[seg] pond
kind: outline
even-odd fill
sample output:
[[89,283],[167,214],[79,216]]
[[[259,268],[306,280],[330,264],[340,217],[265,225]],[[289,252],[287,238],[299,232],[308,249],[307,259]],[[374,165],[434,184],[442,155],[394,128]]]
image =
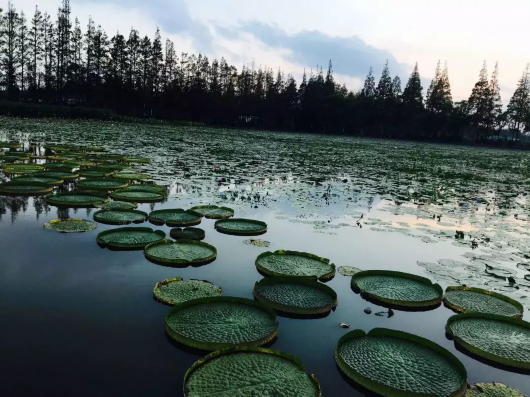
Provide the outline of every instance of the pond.
[[[199,226],[207,234],[203,241],[217,248],[217,258],[207,265],[175,268],[149,262],[140,251],[113,251],[96,244],[97,234],[118,227],[98,222],[96,229],[81,233],[58,233],[42,226],[53,219],[76,218],[92,220],[97,208],[61,208],[49,204],[43,196],[0,195],[0,314],[2,321],[0,368],[3,374],[0,394],[14,396],[181,395],[185,371],[205,354],[173,342],[163,329],[169,307],[153,299],[155,283],[170,278],[207,280],[223,288],[223,295],[253,299],[253,285],[264,277],[256,270],[255,259],[265,251],[287,250],[308,252],[328,259],[338,267],[349,266],[367,270],[396,270],[426,277],[444,287],[466,285],[502,293],[525,305],[524,320],[530,318],[530,208],[527,197],[530,174],[529,152],[356,138],[348,137],[83,121],[23,120],[2,118],[0,122],[0,142],[17,142],[34,157],[29,161],[38,165],[60,160],[34,158],[49,156],[53,145],[99,146],[112,153],[151,160],[133,165],[134,172],[151,175],[151,181],[165,186],[166,197],[162,202],[140,204],[137,209],[148,214],[154,210],[183,208],[211,204],[234,208],[235,217],[255,219],[267,223],[267,233],[254,237],[223,234],[214,229],[215,220],[203,218]],[[351,289],[349,277],[338,273],[326,284],[338,294],[338,307],[325,317],[308,319],[279,316],[279,337],[268,346],[300,357],[308,372],[318,376],[324,395],[342,396],[361,395],[338,369],[333,353],[338,340],[350,330],[381,327],[404,331],[429,339],[453,353],[467,368],[469,383],[499,381],[530,395],[530,375],[474,359],[446,337],[445,325],[454,312],[443,305],[429,311],[395,310],[391,317],[385,307],[365,300]],[[147,222],[136,225],[164,231],[168,239],[172,228]],[[55,188],[61,191],[73,190],[78,180]],[[12,177],[0,172],[1,181],[10,181]],[[349,330],[339,324],[349,324]]]

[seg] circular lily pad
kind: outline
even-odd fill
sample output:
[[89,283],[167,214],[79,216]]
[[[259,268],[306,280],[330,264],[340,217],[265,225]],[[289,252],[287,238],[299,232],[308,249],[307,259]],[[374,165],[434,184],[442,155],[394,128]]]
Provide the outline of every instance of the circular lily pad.
[[149,244],[165,240],[165,232],[143,227],[126,227],[124,228],[120,228],[107,230],[98,234],[97,239],[98,244],[104,247],[108,247],[120,249],[143,249]]
[[526,397],[516,390],[508,387],[502,383],[494,382],[489,383],[477,383],[470,386],[466,392],[465,396],[469,397]]
[[163,194],[157,193],[148,192],[140,191],[125,191],[119,190],[121,191],[114,191],[112,194],[113,199],[125,201],[136,202],[140,203],[149,202],[154,202],[163,201],[165,197]]
[[253,292],[254,297],[259,301],[270,307],[281,312],[305,315],[321,314],[329,312],[335,308],[337,304],[337,295],[335,291],[329,287],[316,281],[294,277],[267,277],[256,283]]
[[142,223],[147,220],[148,214],[142,211],[129,209],[125,210],[121,209],[116,209],[112,210],[105,210],[97,211],[94,215],[94,220],[101,223],[113,225],[121,225],[133,223]]
[[165,187],[161,185],[151,184],[133,184],[135,185],[130,185],[125,189],[121,190],[123,191],[134,192],[148,192],[160,194],[165,194]]
[[123,210],[134,209],[138,207],[139,206],[135,203],[119,201],[109,201],[102,204],[98,204],[94,206],[101,208],[105,210],[110,210],[119,209]]
[[84,170],[79,172],[80,177],[91,178],[104,178],[112,175],[115,172],[107,170],[90,169],[88,170]]
[[0,142],[0,148],[19,148],[23,145],[19,142]]
[[258,302],[248,299],[232,297],[214,297],[191,300],[175,306],[166,314],[166,330],[169,336],[181,343],[194,348],[213,351],[231,347],[261,346],[274,339],[278,332],[278,323],[274,311]]
[[97,229],[97,223],[83,219],[75,218],[71,218],[67,219],[59,219],[53,220],[49,222],[44,225],[47,229],[53,230],[62,233],[77,233],[91,231]]
[[17,195],[39,195],[51,193],[53,190],[53,186],[36,183],[11,182],[8,182],[0,184],[0,194]]
[[171,305],[179,304],[190,300],[202,298],[222,296],[222,288],[213,284],[208,281],[196,280],[191,280],[185,281],[179,277],[164,280],[156,283],[153,293],[156,300]]
[[465,286],[459,286],[457,287],[448,287],[445,292],[444,303],[450,308],[458,312],[477,312],[509,316],[517,318],[521,318],[525,308],[518,302],[504,295],[482,289],[472,288]]
[[193,240],[203,240],[205,237],[205,231],[200,228],[191,227],[182,229],[178,228],[171,229],[170,234],[171,238],[178,240],[182,239]]
[[62,184],[65,182],[61,179],[55,178],[50,178],[36,177],[32,175],[27,175],[29,176],[22,176],[14,178],[13,179],[12,181],[17,183],[24,184],[31,184],[33,183],[46,185],[51,186],[57,186]]
[[447,335],[454,337],[456,343],[469,352],[493,362],[507,366],[529,370],[530,366],[530,323],[511,317],[480,313],[464,313],[449,317],[446,327]]
[[178,240],[177,242],[163,241],[150,244],[145,247],[145,257],[153,262],[163,264],[190,265],[196,265],[209,263],[216,259],[217,253],[217,249],[209,244],[193,240]]
[[279,250],[275,252],[267,252],[263,253],[257,257],[255,264],[258,270],[263,273],[270,276],[290,276],[310,278],[317,278],[320,280],[330,280],[335,274],[335,265],[329,263],[329,259],[322,258],[312,254],[301,252]]
[[37,177],[51,178],[55,178],[63,180],[71,180],[75,179],[79,177],[79,173],[66,172],[56,171],[44,171],[40,172],[37,172],[32,174],[32,176]]
[[197,212],[201,214],[208,219],[221,219],[230,218],[234,216],[234,210],[230,208],[226,207],[221,207],[213,205],[206,205],[204,206],[196,206],[191,208],[191,210]]
[[279,396],[318,397],[322,395],[318,379],[313,375],[307,374],[301,361],[297,358],[286,353],[274,350],[261,348],[234,348],[215,352],[208,355],[194,364],[186,373],[184,380],[184,397],[229,396]]
[[129,163],[139,163],[143,164],[146,163],[150,163],[150,159],[148,158],[136,158],[128,157],[123,160],[123,161]]
[[226,219],[219,220],[215,222],[215,229],[222,233],[234,235],[252,236],[256,235],[260,235],[266,233],[267,229],[267,223],[255,220],[236,218]]
[[429,279],[411,274],[407,273],[391,271],[370,270],[359,272],[352,276],[351,286],[354,291],[361,294],[366,299],[389,305],[413,308],[432,307],[440,304],[443,298],[443,289],[437,284],[433,284]]
[[116,173],[113,177],[117,179],[130,180],[141,180],[150,179],[151,175],[144,173],[127,172],[124,172],[120,173]]
[[374,328],[367,334],[362,330],[354,330],[344,335],[339,341],[335,350],[335,359],[341,370],[351,379],[365,388],[380,395],[387,396],[463,396],[467,387],[467,372],[462,363],[451,353],[442,347],[426,339],[404,332],[380,328]]
[[70,207],[80,207],[93,206],[97,204],[101,204],[107,201],[109,199],[103,194],[99,194],[96,192],[73,191],[69,192],[59,193],[47,195],[45,198],[47,203],[52,205]]
[[181,209],[166,209],[153,211],[149,214],[149,221],[155,224],[160,225],[166,225],[171,227],[186,226],[196,225],[201,223],[202,219],[202,215],[196,212],[188,210],[188,211]]
[[31,174],[42,170],[45,168],[41,165],[34,164],[18,163],[12,163],[8,164],[3,164],[3,170],[4,174],[8,175],[25,174]]
[[85,179],[78,182],[77,185],[82,188],[89,189],[102,190],[106,191],[111,190],[122,189],[127,186],[127,182],[121,181],[116,179],[112,179]]

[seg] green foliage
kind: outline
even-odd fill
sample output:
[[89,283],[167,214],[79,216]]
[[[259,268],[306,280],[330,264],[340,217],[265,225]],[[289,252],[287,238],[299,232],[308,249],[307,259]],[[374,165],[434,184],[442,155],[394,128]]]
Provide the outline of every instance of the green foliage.
[[107,210],[102,210],[94,213],[94,220],[101,223],[115,225],[121,225],[133,223],[142,223],[146,221],[148,217],[148,214],[142,211],[130,209],[113,209]]
[[97,223],[83,219],[73,218],[69,218],[67,219],[59,219],[53,220],[45,224],[44,227],[48,229],[62,233],[75,233],[86,232],[94,230],[97,228]]
[[100,246],[121,249],[144,249],[147,245],[165,240],[165,233],[162,231],[154,231],[150,228],[132,227],[127,227],[123,228],[119,228],[107,230],[98,234],[96,240]]
[[0,194],[19,195],[38,195],[47,194],[53,191],[53,187],[42,183],[34,182],[31,183],[27,182],[8,182],[0,184]]
[[25,174],[25,176],[21,176],[13,178],[12,181],[16,183],[27,184],[42,184],[52,186],[56,186],[61,185],[65,182],[63,180],[55,178],[50,178],[38,177],[31,175],[26,176]]
[[144,254],[146,258],[153,262],[163,264],[186,265],[197,265],[209,263],[215,260],[217,256],[217,249],[206,243],[194,240],[178,240],[177,242],[165,241],[161,241],[146,245]]
[[120,190],[112,192],[112,198],[116,200],[141,203],[150,202],[156,202],[163,201],[165,197],[164,194],[141,191]]
[[100,204],[96,204],[95,207],[101,208],[104,210],[129,210],[137,208],[138,205],[135,203],[119,201],[107,201],[107,202]]
[[470,386],[467,391],[465,395],[467,397],[524,397],[524,395],[514,389],[510,388],[505,385],[501,383],[495,382],[489,383],[477,383]]
[[267,223],[255,220],[238,218],[232,218],[230,219],[222,219],[215,222],[215,229],[222,233],[234,235],[252,236],[259,235],[266,233],[267,229]]
[[221,207],[213,205],[206,205],[202,206],[195,206],[189,210],[197,212],[201,214],[208,219],[220,219],[229,218],[234,216],[234,210],[230,208],[226,207]]
[[191,300],[196,299],[222,296],[222,288],[213,284],[208,281],[196,280],[191,280],[185,281],[179,277],[164,280],[156,283],[153,293],[155,299],[172,306],[178,304]]
[[92,206],[105,203],[108,199],[105,194],[102,194],[95,191],[72,191],[70,192],[58,193],[47,195],[45,198],[47,204],[58,206],[73,207],[83,207]]
[[109,178],[105,179],[94,179],[85,179],[78,182],[77,185],[78,187],[86,189],[92,189],[106,191],[121,189],[127,187],[128,183],[122,180]]
[[264,252],[258,256],[255,263],[258,270],[266,275],[279,277],[286,276],[298,277],[314,279],[327,280],[331,279],[335,274],[336,268],[334,264],[330,264],[328,259],[322,258],[312,254],[303,252],[279,250],[275,252]]
[[463,286],[457,287],[448,287],[445,292],[444,303],[452,309],[458,312],[477,312],[509,316],[517,318],[521,318],[525,308],[518,302],[504,295],[482,289]]
[[149,222],[159,225],[163,225],[165,224],[170,227],[188,226],[197,225],[201,223],[202,219],[202,214],[194,211],[181,209],[166,209],[153,211],[149,214]]

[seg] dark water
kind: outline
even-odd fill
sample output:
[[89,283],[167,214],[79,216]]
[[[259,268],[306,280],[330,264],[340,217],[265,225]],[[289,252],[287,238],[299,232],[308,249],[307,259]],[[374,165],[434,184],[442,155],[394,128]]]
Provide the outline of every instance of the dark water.
[[[364,228],[344,227],[334,235],[315,233],[310,226],[276,218],[274,213],[264,208],[247,207],[244,215],[239,208],[236,214],[268,222],[269,232],[259,238],[272,242],[270,248],[259,248],[243,244],[244,237],[229,236],[215,232],[212,220],[203,220],[201,227],[207,231],[205,241],[219,248],[216,262],[200,268],[174,269],[155,265],[144,259],[142,251],[115,252],[100,248],[95,241],[96,234],[112,226],[101,225],[93,232],[64,235],[42,228],[45,222],[57,218],[58,213],[55,207],[37,217],[32,198],[21,209],[14,217],[9,207],[0,219],[0,315],[1,321],[0,354],[0,396],[178,396],[182,394],[182,382],[185,371],[202,355],[174,345],[165,335],[163,319],[169,307],[152,300],[152,291],[156,282],[171,277],[206,279],[223,287],[224,295],[252,298],[253,285],[261,278],[254,265],[255,258],[263,251],[281,249],[307,251],[330,259],[339,266],[348,265],[368,269],[391,269],[423,274],[416,261],[435,261],[441,258],[457,258],[465,250],[444,242],[430,244],[396,233],[380,233]],[[370,306],[374,313],[384,309],[363,300],[350,289],[350,278],[338,275],[327,284],[338,292],[339,306],[327,318],[307,320],[280,318],[279,338],[271,347],[299,356],[309,371],[320,379],[324,396],[347,396],[362,395],[344,380],[336,366],[333,354],[338,339],[348,331],[339,326],[340,321],[368,331],[375,327],[386,327],[410,332],[432,340],[454,353],[467,368],[470,382],[502,382],[525,393],[530,393],[530,376],[490,367],[456,350],[453,342],[446,339],[444,329],[447,319],[455,313],[442,306],[429,312],[396,312],[391,318],[365,314],[363,310]],[[177,200],[161,204],[143,205],[138,209],[149,212],[152,208],[189,207],[189,200]],[[93,211],[69,210],[69,216],[92,218]],[[152,226],[169,234],[169,228]]]

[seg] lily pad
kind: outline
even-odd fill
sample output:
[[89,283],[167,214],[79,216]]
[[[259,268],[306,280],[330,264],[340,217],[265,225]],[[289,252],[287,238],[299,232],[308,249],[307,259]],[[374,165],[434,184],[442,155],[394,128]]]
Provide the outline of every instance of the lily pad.
[[318,397],[322,395],[318,379],[313,375],[307,374],[301,361],[297,358],[286,353],[274,350],[261,348],[236,348],[213,352],[195,363],[186,373],[184,380],[184,397],[234,396],[279,396]]
[[362,270],[355,267],[347,266],[342,266],[337,269],[340,274],[344,276],[352,276],[362,271]]
[[93,206],[97,204],[101,204],[107,201],[108,199],[105,194],[96,192],[74,191],[70,192],[66,192],[47,195],[45,198],[47,203],[51,205],[70,207],[82,207]]
[[151,175],[144,173],[127,172],[124,172],[120,173],[115,173],[113,177],[117,179],[130,180],[141,180],[150,179]]
[[365,298],[386,304],[402,307],[410,307],[415,308],[428,307],[432,307],[440,304],[443,298],[443,289],[437,284],[433,284],[429,279],[411,274],[402,272],[375,270],[369,270],[357,273],[352,277],[351,286],[354,291],[361,294]]
[[275,312],[271,309],[254,300],[232,297],[212,297],[192,300],[175,306],[166,314],[166,330],[169,336],[181,343],[194,348],[211,351],[234,347],[262,346],[275,338],[278,332],[278,325]]
[[148,158],[137,158],[127,157],[122,161],[129,163],[139,163],[141,164],[150,163],[150,159]]
[[161,210],[152,211],[149,215],[149,221],[157,225],[163,225],[165,224],[170,227],[187,226],[197,225],[201,223],[202,219],[202,215],[196,212],[190,210],[178,209],[165,209]]
[[526,370],[530,370],[530,323],[511,317],[480,313],[464,313],[449,317],[446,327],[447,335],[454,337],[456,343],[469,352],[493,362],[507,366]]
[[466,392],[465,396],[469,397],[526,397],[516,390],[508,387],[502,383],[494,382],[489,383],[477,383],[470,386]]
[[147,220],[148,214],[142,211],[129,209],[129,210],[116,209],[114,210],[105,210],[97,211],[94,215],[94,220],[101,223],[115,225],[121,225],[133,223],[142,223]]
[[329,312],[335,308],[337,304],[337,295],[335,291],[329,287],[316,281],[294,277],[267,277],[256,283],[253,292],[254,297],[259,301],[272,308],[281,312],[305,315],[321,314]]
[[53,220],[49,222],[44,225],[47,229],[53,230],[62,233],[75,233],[86,232],[94,230],[97,228],[97,223],[83,219],[75,218],[69,218],[67,219],[59,219]]
[[272,276],[290,276],[310,278],[317,278],[320,280],[327,280],[333,277],[336,269],[334,264],[330,264],[328,259],[322,258],[312,254],[301,252],[279,250],[275,252],[266,252],[259,255],[256,260],[255,264],[258,270],[267,275]]
[[204,206],[196,206],[191,208],[191,210],[197,212],[201,214],[208,219],[221,219],[230,218],[234,216],[234,210],[230,208],[226,207],[221,207],[213,205],[206,205]]
[[41,185],[40,184],[51,186],[57,186],[62,184],[65,182],[61,179],[55,178],[50,178],[36,177],[32,175],[27,175],[25,176],[20,176],[12,179],[12,181],[17,183],[24,184],[28,184],[30,185],[34,183]]
[[193,240],[203,240],[205,237],[205,231],[200,228],[190,227],[182,229],[180,228],[175,228],[170,231],[170,235],[173,239],[178,240],[182,239]]
[[32,176],[37,177],[51,178],[55,178],[63,180],[71,180],[75,179],[79,177],[79,173],[72,172],[50,171],[44,171],[40,172],[37,172],[32,174]]
[[164,280],[156,283],[153,293],[156,300],[171,305],[179,304],[190,300],[202,298],[222,296],[222,288],[213,284],[208,281],[196,280],[191,280],[185,281],[179,277]]
[[206,243],[193,240],[179,240],[176,242],[164,241],[152,243],[145,247],[145,257],[155,263],[183,265],[196,265],[209,263],[215,260],[217,255],[217,249]]
[[139,206],[135,203],[119,201],[109,201],[102,204],[95,205],[96,207],[101,208],[105,210],[109,210],[122,209],[120,210],[134,209],[138,207]]
[[42,184],[35,183],[13,182],[8,182],[0,184],[0,194],[17,195],[39,195],[51,193],[53,190],[53,186]]
[[155,242],[164,241],[165,239],[165,232],[142,227],[126,227],[124,228],[120,228],[107,230],[98,234],[97,239],[98,244],[102,246],[120,249],[143,249],[148,245]]
[[125,201],[136,202],[140,203],[147,202],[156,202],[163,201],[165,197],[163,194],[157,193],[148,192],[140,191],[130,191],[121,190],[115,191],[112,194],[113,199]]
[[78,182],[76,186],[86,189],[92,189],[106,191],[111,190],[122,189],[127,186],[127,182],[121,181],[116,179],[112,179],[85,179]]
[[160,194],[165,195],[165,187],[161,185],[151,184],[133,184],[135,185],[130,185],[126,188],[121,191],[126,192],[148,192]]
[[457,287],[448,287],[445,292],[444,303],[450,308],[458,312],[477,312],[502,315],[521,318],[525,308],[518,302],[504,295],[478,288],[472,288],[465,286],[459,286]]
[[91,169],[87,170],[84,170],[79,172],[80,177],[91,178],[103,178],[111,176],[114,172],[112,171],[106,170]]
[[348,333],[340,339],[335,350],[335,358],[339,367],[348,377],[368,390],[384,396],[463,396],[467,387],[467,372],[462,363],[451,353],[442,347],[426,339],[404,332],[380,328],[374,328],[367,334],[362,330],[355,330]]
[[215,222],[215,229],[222,233],[234,235],[252,236],[256,235],[260,235],[266,233],[267,229],[267,224],[264,222],[254,220],[237,218],[230,219],[225,219],[219,220]]

